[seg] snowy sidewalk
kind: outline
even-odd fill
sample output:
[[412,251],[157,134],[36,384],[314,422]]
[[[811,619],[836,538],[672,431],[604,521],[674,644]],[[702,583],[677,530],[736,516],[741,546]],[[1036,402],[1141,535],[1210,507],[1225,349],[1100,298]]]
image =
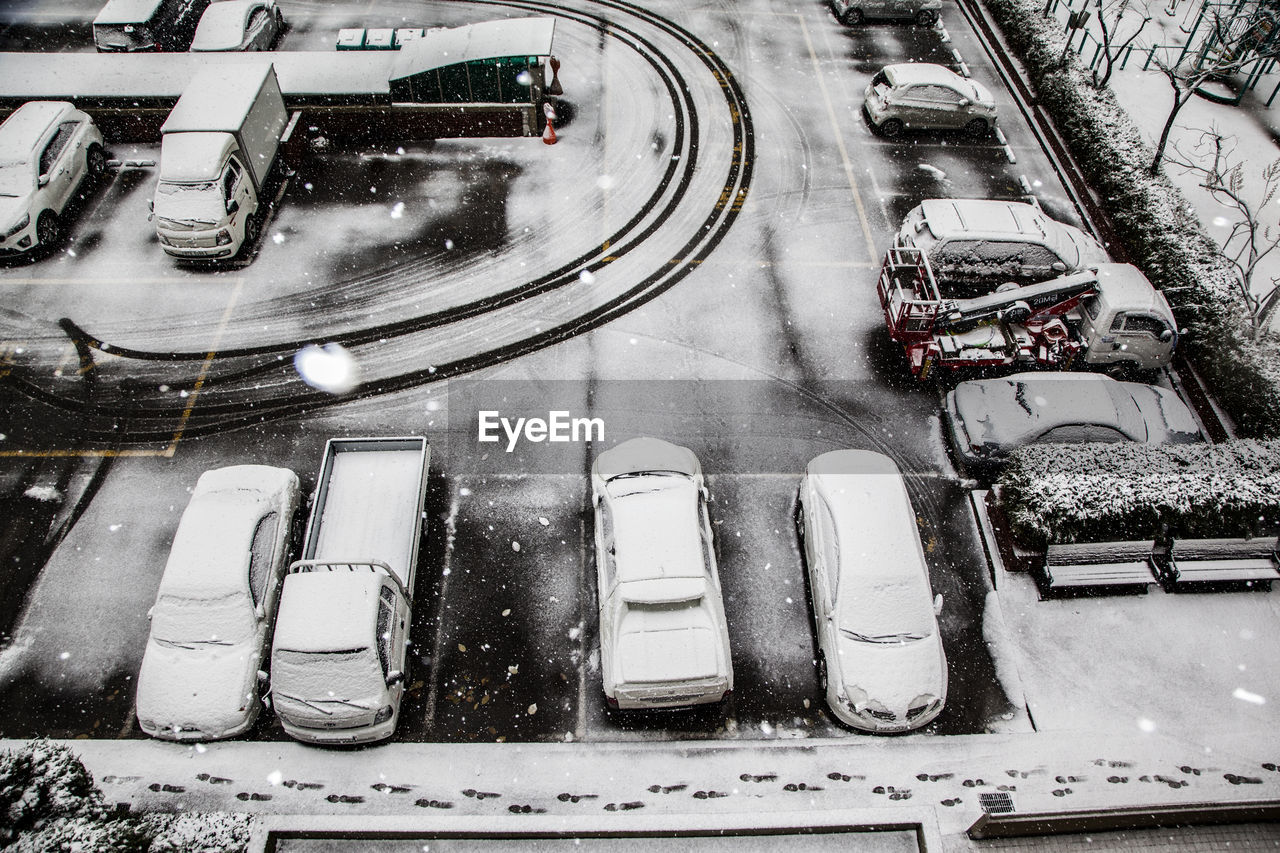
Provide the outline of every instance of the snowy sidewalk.
[[1280,740],[1223,732],[1208,749],[1156,734],[1144,736],[1055,733],[780,741],[742,743],[389,745],[357,751],[324,750],[293,743],[230,742],[197,747],[149,741],[71,741],[111,803],[127,802],[139,810],[236,811],[262,815],[346,815],[362,817],[361,826],[371,830],[390,817],[494,818],[500,816],[562,816],[603,829],[620,827],[625,815],[701,815],[751,828],[761,813],[866,810],[880,822],[919,822],[946,837],[945,849],[965,849],[964,831],[982,814],[979,794],[1007,792],[1019,813],[1280,799]]

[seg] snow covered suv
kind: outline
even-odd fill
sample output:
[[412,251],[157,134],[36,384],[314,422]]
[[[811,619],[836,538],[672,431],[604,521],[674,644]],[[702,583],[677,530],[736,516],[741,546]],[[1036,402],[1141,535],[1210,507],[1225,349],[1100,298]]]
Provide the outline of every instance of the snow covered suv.
[[692,451],[654,438],[635,438],[599,455],[593,467],[592,475],[603,687],[608,705],[625,709],[670,708],[717,702],[732,692],[733,676],[727,628],[700,464]]
[[1101,245],[1079,229],[1052,219],[1036,206],[1024,203],[982,199],[928,199],[909,211],[895,239],[894,246],[919,248],[926,254],[939,284],[978,284],[995,286],[1010,281],[1021,284],[1041,282],[1069,273],[1074,273],[1111,260]]
[[22,253],[55,245],[62,235],[62,216],[85,182],[95,180],[103,174],[106,164],[102,135],[89,116],[66,101],[31,101],[20,106],[0,126],[0,255]]

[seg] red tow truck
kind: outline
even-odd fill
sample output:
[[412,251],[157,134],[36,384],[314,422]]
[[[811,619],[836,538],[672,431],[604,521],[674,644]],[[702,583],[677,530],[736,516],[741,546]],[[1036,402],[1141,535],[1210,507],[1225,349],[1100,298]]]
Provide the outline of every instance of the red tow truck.
[[943,298],[926,257],[918,248],[893,247],[885,255],[877,289],[890,337],[905,348],[913,375],[925,380],[936,367],[953,371],[1004,366],[1057,369],[1080,366],[1104,369],[1157,370],[1170,364],[1177,337],[1175,320],[1166,300],[1135,267],[1127,264],[1099,264],[1096,268],[1031,285],[1004,284],[991,293],[970,298]]

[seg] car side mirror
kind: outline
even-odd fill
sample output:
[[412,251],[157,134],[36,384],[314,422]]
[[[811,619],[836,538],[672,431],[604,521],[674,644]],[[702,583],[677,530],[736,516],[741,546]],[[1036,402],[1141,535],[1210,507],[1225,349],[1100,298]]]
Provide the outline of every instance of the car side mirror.
[[972,102],[966,98],[960,98],[959,105],[962,109],[970,106]]
[[269,679],[269,675],[265,670],[259,669],[256,674],[257,679],[259,683],[263,684],[267,683]]
[[226,208],[228,215],[234,215],[239,209],[238,200],[232,199],[227,201]]
[[386,676],[386,683],[388,687],[401,683],[404,679],[404,675],[403,671],[397,670],[393,670]]
[[255,605],[255,613],[258,619],[263,619],[266,614],[265,608],[263,604],[260,603]]
[[1160,333],[1159,338],[1160,341],[1166,343],[1171,342],[1174,336],[1172,330],[1166,328]]
[[1056,261],[1051,266],[1051,270],[1057,273],[1061,274],[1066,272],[1067,268],[1065,264],[1060,261]]
[[935,616],[940,615],[943,607],[943,595],[939,593],[935,595],[933,606]]
[[50,181],[49,175],[44,174],[39,176],[38,181],[38,186],[43,187],[47,186]]
[[148,621],[152,620],[154,611],[154,605],[150,608],[149,608],[146,614],[146,617]]

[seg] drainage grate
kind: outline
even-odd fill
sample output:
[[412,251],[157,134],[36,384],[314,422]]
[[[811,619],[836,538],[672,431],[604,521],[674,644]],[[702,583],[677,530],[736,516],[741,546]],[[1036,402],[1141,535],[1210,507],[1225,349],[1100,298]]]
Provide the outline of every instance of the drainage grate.
[[1016,811],[1011,795],[1005,792],[979,792],[978,797],[980,806],[985,813],[994,814],[1012,813]]

